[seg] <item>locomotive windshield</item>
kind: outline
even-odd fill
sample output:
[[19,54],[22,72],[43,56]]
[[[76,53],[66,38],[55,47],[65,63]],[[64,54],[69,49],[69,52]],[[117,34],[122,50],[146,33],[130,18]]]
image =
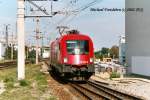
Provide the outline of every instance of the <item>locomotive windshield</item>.
[[67,50],[68,54],[88,54],[89,52],[89,42],[86,40],[69,40],[67,41],[66,42],[67,46]]

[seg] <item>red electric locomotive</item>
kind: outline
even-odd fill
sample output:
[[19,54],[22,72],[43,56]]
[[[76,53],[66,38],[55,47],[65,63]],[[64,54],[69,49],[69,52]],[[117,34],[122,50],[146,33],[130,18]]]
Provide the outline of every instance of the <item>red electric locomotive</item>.
[[51,67],[53,71],[56,71],[60,73],[58,74],[68,79],[75,80],[88,80],[90,77],[94,72],[94,55],[93,44],[92,40],[88,36],[80,34],[76,31],[71,31],[67,34],[63,35],[59,38],[58,38],[54,41],[51,43],[50,48],[51,52],[50,53],[50,67]]

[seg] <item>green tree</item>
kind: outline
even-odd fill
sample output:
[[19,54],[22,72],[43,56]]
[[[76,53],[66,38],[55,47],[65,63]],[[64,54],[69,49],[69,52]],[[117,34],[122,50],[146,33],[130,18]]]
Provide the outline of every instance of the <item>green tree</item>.
[[5,50],[5,57],[4,58],[6,59],[10,59],[11,55],[11,48],[10,47],[6,47]]
[[101,51],[97,51],[93,54],[95,54],[95,58],[98,59],[102,59],[103,57],[101,53]]
[[29,58],[35,58],[36,56],[36,51],[34,49],[30,51],[29,54]]
[[119,56],[119,47],[115,45],[113,46],[112,46],[110,50],[110,54],[111,58],[118,58]]
[[28,53],[28,59],[33,63],[35,63],[36,53],[36,51],[34,49],[29,52]]
[[109,53],[109,48],[103,47],[100,51],[96,51],[95,53],[95,57],[98,59],[101,59],[102,61],[103,57],[108,57]]
[[109,53],[109,48],[103,47],[101,50],[101,55],[104,57],[108,57]]
[[[4,58],[7,59],[11,59],[11,51],[12,47],[8,46],[8,48],[7,46],[5,50],[5,54]],[[13,59],[17,59],[17,49],[16,51],[13,47]]]
[[18,51],[14,49],[13,50],[13,59],[17,59],[17,55],[19,55],[17,53]]
[[25,51],[26,59],[29,59],[29,50],[28,46],[25,46]]

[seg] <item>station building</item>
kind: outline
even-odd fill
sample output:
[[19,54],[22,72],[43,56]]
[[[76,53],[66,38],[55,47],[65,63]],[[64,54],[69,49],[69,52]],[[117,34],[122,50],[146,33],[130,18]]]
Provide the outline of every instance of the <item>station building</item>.
[[126,41],[127,45],[126,54],[126,58],[129,69],[128,71],[132,73],[148,76],[150,76],[150,0],[126,0],[126,9],[128,9],[128,11],[126,13],[126,18],[125,16],[126,24]]

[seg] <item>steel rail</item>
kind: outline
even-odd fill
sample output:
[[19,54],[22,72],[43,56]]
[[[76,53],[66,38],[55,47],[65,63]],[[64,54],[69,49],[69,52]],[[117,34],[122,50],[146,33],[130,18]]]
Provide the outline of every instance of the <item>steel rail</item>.
[[123,100],[144,100],[144,98],[140,97],[125,93],[122,92],[111,88],[107,85],[105,85],[99,82],[100,83],[93,81],[90,80],[86,83],[96,88],[100,91],[104,91],[106,94],[110,94],[107,96],[111,96],[109,97],[114,96],[118,99]]
[[[17,61],[10,61],[8,62],[0,63],[0,70],[5,69],[16,67],[15,65],[17,65]],[[25,64],[29,64],[30,62],[31,61],[26,61]]]
[[102,94],[99,94],[96,92],[88,88],[78,84],[70,84],[73,88],[83,95],[86,99],[91,100],[99,100],[101,97],[101,99],[105,98],[105,100],[109,100],[110,99],[106,97],[101,95]]
[[[15,60],[11,61],[9,61],[1,63],[0,64],[0,70],[5,69],[16,67],[15,65],[17,65],[17,61]],[[26,59],[25,64],[27,64],[31,63],[31,62],[27,60]],[[41,59],[40,62],[49,60],[47,59]]]

